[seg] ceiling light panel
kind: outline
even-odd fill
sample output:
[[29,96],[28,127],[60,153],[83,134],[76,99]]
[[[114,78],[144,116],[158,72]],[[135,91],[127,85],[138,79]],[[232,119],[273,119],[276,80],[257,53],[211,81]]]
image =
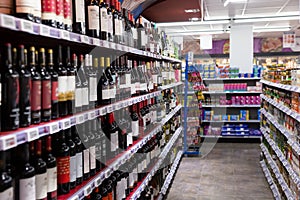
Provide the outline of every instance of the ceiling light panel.
[[187,9],[186,8],[185,13],[199,13],[200,11],[200,9]]
[[246,0],[225,0],[224,3],[224,7],[228,6],[226,5],[233,3],[231,4],[245,3],[248,1]]

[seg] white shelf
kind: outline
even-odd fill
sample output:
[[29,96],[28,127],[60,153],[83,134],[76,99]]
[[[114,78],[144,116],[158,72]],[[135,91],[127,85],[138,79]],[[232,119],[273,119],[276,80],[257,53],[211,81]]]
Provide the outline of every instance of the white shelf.
[[250,135],[245,136],[241,135],[242,136],[230,136],[214,135],[204,135],[199,137],[206,138],[231,138],[235,139],[240,138],[248,138],[259,139],[262,137],[260,136],[248,136]]
[[233,81],[237,80],[239,81],[243,81],[243,80],[247,81],[256,80],[261,80],[261,78],[259,77],[254,77],[252,78],[203,78],[203,81],[228,81],[226,80],[231,81],[231,80]]
[[264,144],[261,144],[261,147],[262,151],[264,154],[275,175],[277,179],[279,184],[280,184],[282,189],[284,192],[286,196],[289,200],[295,200],[295,198],[292,194],[287,184],[282,176],[278,167],[274,160],[272,158],[270,154]]
[[202,104],[202,107],[205,108],[211,108],[209,107],[214,108],[236,108],[234,107],[243,108],[260,108],[260,105],[206,105]]
[[269,184],[272,191],[273,195],[275,199],[276,200],[281,200],[281,198],[277,187],[276,184],[275,184],[270,172],[266,165],[265,161],[264,160],[260,162],[261,166],[267,180],[268,184]]
[[258,123],[261,121],[259,120],[243,120],[231,121],[223,120],[219,121],[207,120],[202,120],[202,122],[209,123]]
[[84,35],[82,35],[64,30],[59,29],[48,26],[42,24],[38,24],[27,20],[17,18],[13,16],[2,14],[0,14],[0,28],[11,29],[9,30],[24,32],[33,35],[37,35],[42,36],[48,38],[57,39],[66,41],[80,44],[84,44],[99,47],[115,50],[132,53],[137,55],[149,57],[157,59],[166,60],[172,62],[176,62],[181,63],[182,61],[177,59],[159,55],[149,52],[143,51],[130,47],[124,45],[106,41]]
[[206,94],[259,94],[263,92],[261,91],[204,91],[201,93]]
[[280,125],[274,117],[264,109],[261,109],[261,113],[278,129],[287,139],[289,141],[287,141],[288,143],[299,156],[300,154],[300,149],[299,145],[294,139],[287,129],[284,126]]
[[160,155],[158,160],[155,165],[138,188],[135,191],[130,198],[130,200],[137,200],[146,187],[148,185],[152,178],[163,163],[163,162],[166,157],[166,156],[173,146],[179,137],[182,131],[182,127],[179,127],[174,134]]
[[[146,136],[143,139],[127,150],[111,164],[110,165],[106,167],[106,169],[101,172],[95,177],[86,184],[85,185],[80,187],[74,194],[67,198],[70,200],[77,199],[79,199],[87,193],[86,191],[93,191],[94,188],[102,183],[105,179],[111,175],[115,169],[117,169],[128,160],[144,145],[155,135],[160,131],[161,131],[162,126],[168,121],[163,120],[160,124],[159,122],[154,129]],[[182,130],[182,127],[179,127],[167,145],[164,149],[160,156],[164,155],[164,157],[169,147],[169,151],[171,147],[170,144],[171,142],[173,146],[173,144],[176,136],[176,140],[180,134]],[[166,117],[166,118],[171,119],[171,117],[177,112],[170,112]],[[178,105],[174,110],[174,111],[180,109],[182,105]]]
[[281,84],[279,83],[275,83],[265,80],[261,80],[260,82],[267,85],[275,87],[281,89],[288,91],[295,92],[300,92],[300,87],[296,86],[288,85]]
[[183,82],[176,82],[178,83],[173,83],[169,85],[159,87],[159,90],[164,90],[172,88],[183,85]]
[[[291,176],[293,181],[294,181],[295,185],[299,185],[298,184],[300,180],[300,177],[294,171],[290,164],[286,159],[284,155],[280,150],[278,146],[274,141],[275,140],[271,139],[269,135],[264,128],[261,128],[261,131],[264,136],[276,154],[280,161],[283,165],[289,174],[290,178]],[[300,189],[300,186],[297,188]]]

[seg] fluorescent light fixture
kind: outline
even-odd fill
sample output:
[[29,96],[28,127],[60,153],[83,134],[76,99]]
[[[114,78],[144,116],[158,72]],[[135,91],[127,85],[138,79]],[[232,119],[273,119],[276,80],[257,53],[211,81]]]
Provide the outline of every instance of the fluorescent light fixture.
[[186,26],[193,26],[202,25],[219,24],[226,24],[230,22],[229,20],[208,20],[206,21],[199,21],[193,22],[189,21],[183,22],[177,22],[161,23],[156,23],[157,27],[165,27]]
[[189,18],[189,21],[199,21],[200,18],[192,17],[194,18]]
[[186,8],[185,13],[196,13],[200,12],[200,9],[187,9]]
[[245,3],[248,1],[246,0],[225,0],[224,5],[225,8],[229,3]]
[[275,28],[276,27],[272,28],[257,28],[252,31],[257,33],[262,32],[276,32],[285,31],[289,31],[292,29],[289,27],[283,27],[279,28],[281,27],[277,28],[279,27]]
[[225,32],[222,30],[204,30],[202,31],[185,32],[173,32],[167,33],[167,35],[172,36],[185,36],[200,35],[205,35],[210,34],[208,35],[217,34],[222,34]]
[[248,18],[238,18],[234,19],[234,23],[247,23],[260,22],[277,21],[294,20],[299,20],[300,18],[300,16],[299,15],[295,15],[293,16],[283,16],[279,17],[275,16],[269,17],[265,16],[267,17]]

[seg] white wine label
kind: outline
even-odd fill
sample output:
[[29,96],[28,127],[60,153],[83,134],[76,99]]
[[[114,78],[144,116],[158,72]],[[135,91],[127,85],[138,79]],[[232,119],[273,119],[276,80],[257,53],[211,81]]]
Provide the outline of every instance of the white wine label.
[[84,0],[77,0],[75,5],[72,6],[75,6],[76,18],[76,22],[85,22],[85,11],[84,4]]
[[116,18],[114,19],[114,23],[115,35],[118,36],[120,35],[120,26],[119,28],[120,25],[119,20],[120,19]]
[[132,27],[133,39],[136,40],[138,39],[138,36],[137,29],[133,28]]
[[76,176],[77,178],[81,178],[83,175],[83,165],[82,167],[83,163],[82,152],[81,153],[77,153],[76,156]]
[[41,18],[41,13],[42,15],[41,10],[42,10],[41,5],[41,0],[37,1],[35,1],[34,13],[33,13],[35,17]]
[[89,80],[90,81],[89,85],[89,89],[90,101],[96,101],[97,99],[97,78],[95,77],[90,77]]
[[96,167],[96,151],[95,146],[91,146],[89,149],[90,155],[90,169],[95,169]]
[[70,182],[72,182],[76,181],[76,163],[77,165],[76,160],[76,154],[75,156],[71,156],[70,159]]
[[125,81],[126,83],[125,84],[127,88],[130,87],[131,87],[131,74],[127,73],[125,75]]
[[83,151],[84,161],[83,159],[84,163],[83,171],[84,169],[84,174],[89,172],[90,168],[89,163],[90,158],[89,157],[90,153],[89,155],[89,149],[84,149]]
[[58,100],[61,101],[65,101],[67,100],[67,96],[68,82],[68,77],[66,76],[59,76],[58,79]]
[[152,75],[153,83],[156,84],[158,83],[158,75]]
[[143,126],[144,130],[146,130],[146,126],[147,116],[146,114],[144,117],[143,115]]
[[89,96],[88,87],[84,87],[83,89],[82,87],[82,105],[88,105],[89,103]]
[[144,30],[142,30],[141,33],[141,45],[144,46],[146,45],[146,35]]
[[68,76],[67,83],[67,96],[73,96],[75,91],[75,76]]
[[102,89],[102,99],[107,100],[105,99],[110,99],[111,94],[110,96],[110,90],[108,89]]
[[31,0],[16,0],[16,4],[15,2],[16,8],[16,13],[28,13],[33,14],[34,10],[35,3],[34,5]]
[[91,30],[99,30],[99,7],[97,6],[88,6],[88,19],[89,27],[87,27]]
[[136,91],[140,91],[140,82],[136,82],[135,85],[135,87]]
[[107,14],[108,28],[108,32],[111,32],[112,34],[113,30],[113,21],[112,14],[108,15]]
[[135,84],[131,84],[131,94],[135,94],[136,92],[136,85]]
[[42,173],[44,174],[39,174],[35,176],[36,178],[36,199],[43,199],[47,197],[47,173]]
[[117,150],[118,146],[118,133],[116,130],[116,132],[111,134],[111,151],[113,152]]
[[14,196],[13,187],[11,187],[2,192],[0,192],[0,199],[7,200],[14,200]]
[[57,190],[57,167],[52,167],[54,168],[48,168],[47,171],[47,192],[50,193],[48,192],[53,192]]
[[149,90],[153,90],[154,89],[153,82],[149,82],[148,87]]
[[20,200],[31,200],[36,199],[35,193],[36,195],[36,189],[35,176],[32,176],[34,177],[24,179],[20,179],[19,182],[19,192]]
[[82,105],[82,94],[83,96],[82,92],[82,88],[76,88],[75,91],[75,107],[81,107]]
[[107,9],[103,7],[103,8],[100,9],[101,25],[101,31],[103,32],[107,32],[108,30],[108,20],[107,13]]
[[133,140],[132,136],[133,136],[132,132],[128,133],[127,134],[127,146],[129,146],[133,144]]
[[131,122],[132,124],[132,136],[137,137],[139,134],[139,122],[137,121],[133,121]]

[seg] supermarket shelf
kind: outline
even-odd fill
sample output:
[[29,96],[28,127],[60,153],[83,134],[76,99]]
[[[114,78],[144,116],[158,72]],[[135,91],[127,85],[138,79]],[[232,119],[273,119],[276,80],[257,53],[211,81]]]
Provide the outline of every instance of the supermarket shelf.
[[281,84],[279,83],[275,83],[265,80],[261,80],[260,82],[267,85],[281,89],[294,92],[300,92],[300,87],[296,86],[288,85]]
[[262,94],[261,93],[261,98],[265,100],[283,112],[287,114],[292,117],[299,122],[300,122],[300,114],[293,110],[292,110],[281,103],[279,103],[268,97]]
[[275,175],[278,181],[278,182],[281,186],[281,187],[285,194],[287,198],[288,199],[293,200],[297,198],[293,196],[287,184],[282,176],[278,167],[274,160],[272,158],[270,154],[264,144],[261,144],[261,147],[262,151],[264,154]]
[[134,200],[138,199],[140,195],[144,190],[151,180],[152,178],[163,163],[164,160],[166,156],[173,146],[179,137],[183,129],[181,128],[183,127],[179,127],[174,134],[160,155],[158,160],[155,165],[152,169],[148,174],[142,183],[140,184],[138,188],[136,188],[132,195],[126,199]]
[[269,184],[275,200],[281,200],[281,198],[277,187],[276,184],[275,184],[270,172],[266,165],[265,161],[264,160],[260,162],[261,166],[267,180],[267,181]]
[[176,82],[178,83],[174,83],[169,85],[159,87],[159,90],[164,90],[172,88],[183,85],[183,82]]
[[[85,184],[81,185],[76,191],[74,194],[70,194],[59,196],[58,200],[62,200],[69,199],[71,200],[76,199],[82,199],[92,191],[96,187],[100,185],[105,178],[109,177],[114,170],[117,169],[128,160],[144,145],[155,135],[160,131],[162,127],[168,120],[165,120],[160,123],[158,123],[152,131],[146,136],[134,145],[117,157],[117,159],[112,163],[104,170],[97,175]],[[180,109],[181,109],[181,105],[178,105],[174,110],[165,117],[165,119],[171,119],[174,114]],[[175,133],[172,138],[177,134],[177,138],[178,137],[183,127],[179,127]],[[171,141],[176,142],[171,139],[168,145]],[[163,150],[167,149],[167,145]],[[164,151],[163,151],[161,155],[163,155]]]
[[288,141],[287,141],[288,143],[297,154],[300,155],[300,149],[299,145],[293,138],[289,132],[284,126],[280,125],[274,117],[264,109],[261,109],[261,112],[274,126],[286,137]]
[[253,77],[249,78],[203,78],[203,81],[236,81],[234,80],[242,81],[244,80],[248,81],[257,80],[261,80],[261,78],[259,77]]
[[169,173],[166,178],[160,192],[160,194],[157,199],[160,200],[158,199],[163,199],[163,196],[166,195],[168,189],[169,189],[171,181],[173,180],[173,176],[174,177],[179,164],[182,156],[183,155],[183,151],[179,151],[177,154],[177,155],[173,163]]
[[124,45],[106,41],[84,35],[82,35],[75,33],[55,28],[41,24],[39,24],[12,16],[3,14],[0,14],[0,28],[8,29],[8,30],[24,32],[30,34],[34,36],[40,36],[53,39],[58,39],[63,41],[76,43],[105,48],[113,50],[116,50],[124,52],[129,52],[140,56],[144,56],[157,59],[165,60],[173,62],[181,63],[181,60],[164,56],[159,55],[149,52],[143,51],[130,47]]
[[256,136],[252,135],[254,136],[249,135],[243,136],[244,135],[236,136],[229,136],[213,135],[204,135],[199,137],[206,138],[230,138],[234,139],[239,138],[246,138],[259,139],[262,137],[260,136]]
[[[280,150],[278,146],[274,141],[275,140],[271,139],[269,135],[264,128],[261,128],[261,131],[264,136],[276,154],[280,161],[283,165],[289,174],[290,178],[291,176],[294,182],[296,186],[299,182],[300,181],[300,177],[295,172],[288,161],[286,159],[284,155]],[[299,184],[298,189],[300,189],[300,185]]]
[[243,120],[231,121],[223,120],[219,121],[207,120],[202,120],[203,123],[258,123],[261,121],[259,120]]
[[263,92],[261,91],[204,91],[201,93],[206,94],[259,94]]
[[214,108],[228,108],[226,107],[231,108],[236,108],[234,107],[243,108],[260,108],[260,105],[204,105],[203,103],[202,107],[205,108],[211,108],[209,107]]

